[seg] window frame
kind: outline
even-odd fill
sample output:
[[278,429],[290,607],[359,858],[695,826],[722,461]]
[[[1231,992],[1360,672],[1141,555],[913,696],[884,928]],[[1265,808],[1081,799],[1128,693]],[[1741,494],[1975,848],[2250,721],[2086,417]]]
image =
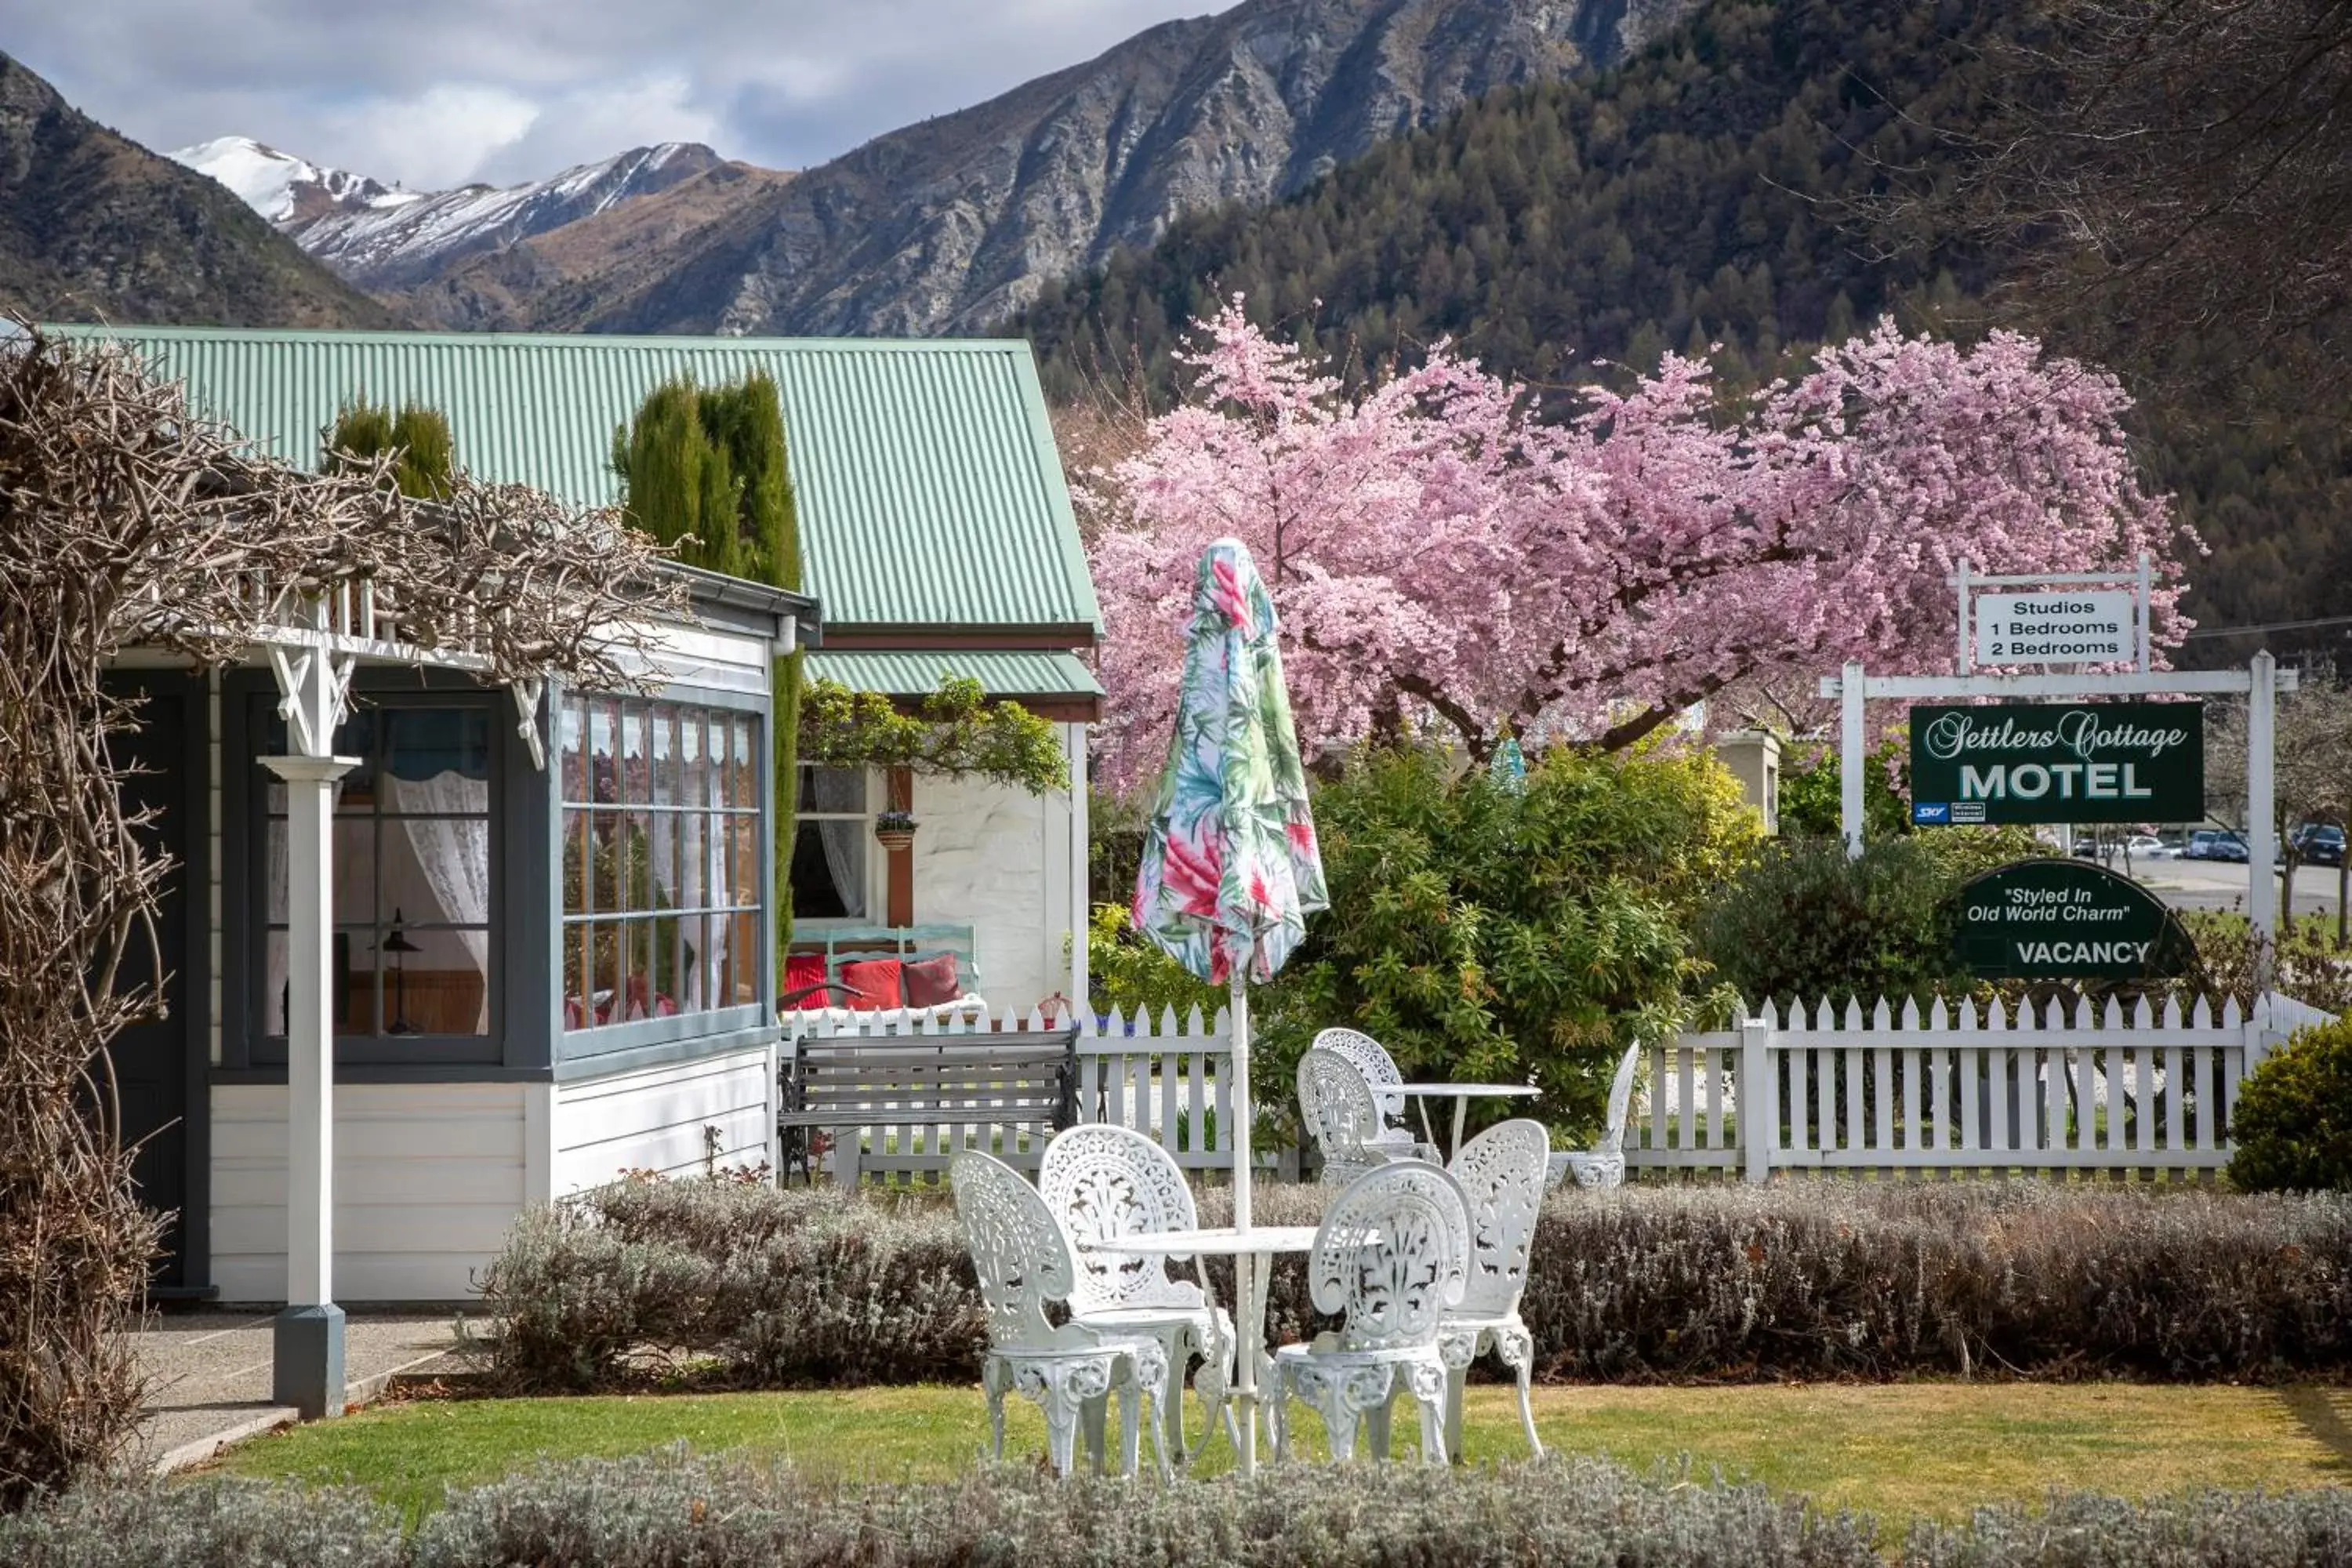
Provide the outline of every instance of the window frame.
[[[491,875],[488,924],[488,1028],[484,1034],[335,1035],[335,1066],[374,1069],[499,1068],[519,1065],[511,1054],[510,1026],[520,976],[512,969],[520,921],[530,900],[516,899],[515,826],[530,788],[518,775],[533,772],[512,724],[499,720],[513,710],[508,693],[457,678],[418,679],[415,672],[369,666],[354,673],[351,702],[378,709],[477,708],[487,712],[492,742],[488,823]],[[266,1034],[268,931],[267,864],[268,771],[261,763],[267,730],[253,721],[277,694],[272,677],[241,670],[222,684],[224,865],[242,873],[223,879],[222,1069],[281,1077],[289,1060],[286,1036]]]
[[[883,893],[882,879],[887,874],[884,858],[874,853],[874,841],[868,837],[861,860],[862,897],[866,911],[857,915],[832,916],[803,916],[795,908],[794,929],[819,931],[886,924],[875,912]],[[798,779],[794,781],[794,810],[790,814],[795,842],[802,821],[857,821],[870,827],[879,808],[871,804],[878,798],[887,799],[887,780],[883,769],[863,765],[865,807],[856,812],[805,812],[799,809]],[[824,764],[803,763],[797,765],[814,769]]]
[[[557,863],[558,979],[564,1035],[584,1034],[646,1019],[573,1025],[572,960],[580,931],[593,947],[606,928],[616,932],[614,981],[625,1006],[635,973],[640,932],[677,921],[668,954],[646,945],[649,968],[657,973],[667,957],[677,998],[688,991],[679,979],[690,939],[696,947],[694,979],[709,995],[731,994],[741,988],[744,953],[734,940],[748,915],[756,932],[765,931],[767,875],[758,873],[764,802],[762,752],[771,743],[763,719],[740,708],[685,700],[669,693],[649,696],[574,689],[562,693],[551,711],[562,848]],[[660,746],[657,727],[643,733],[647,781],[638,800],[618,766],[614,799],[601,798],[594,741],[600,717],[608,720],[614,760],[627,757],[632,716],[655,719],[664,711],[730,734],[730,762],[715,764],[706,739],[700,765],[725,781],[699,800],[688,798],[681,778],[669,802],[651,798],[661,792],[653,773]],[[617,858],[609,881],[595,864],[603,821],[646,827],[648,847],[660,843],[653,825],[670,818],[670,898],[683,897],[683,847],[691,836],[699,847],[698,902],[662,910],[659,855],[647,856],[647,897],[654,907],[635,908],[634,867]],[[749,801],[738,800],[734,741],[749,743]],[[720,924],[730,929],[724,970],[708,969],[711,930]],[[589,781],[575,793],[568,727],[576,719],[580,726],[580,759]],[[729,1000],[649,1016],[700,1016],[753,1005]],[[672,732],[673,767],[685,768],[684,731]],[[754,871],[749,883],[719,872],[731,864],[735,872]],[[600,894],[617,895],[616,908],[598,908]],[[581,843],[574,843],[574,821],[586,824]],[[582,855],[576,889],[572,857]],[[723,903],[713,897],[722,885],[729,895]],[[573,893],[582,892],[583,908],[573,909]],[[763,984],[755,961],[754,990]],[[749,824],[749,844],[738,835]],[[699,835],[687,831],[698,819]]]
[[[759,1043],[775,1036],[773,1004],[780,972],[776,963],[775,809],[772,699],[768,692],[680,682],[650,681],[642,692],[599,691],[550,681],[542,727],[547,736],[547,770],[540,784],[545,812],[541,856],[546,867],[547,913],[541,932],[543,1015],[548,1054],[557,1079],[609,1074]],[[712,1009],[569,1029],[563,1027],[564,984],[561,936],[566,926],[562,882],[564,826],[561,703],[580,697],[620,697],[735,712],[755,719],[761,742],[754,746],[753,792],[760,898],[756,1001]]]

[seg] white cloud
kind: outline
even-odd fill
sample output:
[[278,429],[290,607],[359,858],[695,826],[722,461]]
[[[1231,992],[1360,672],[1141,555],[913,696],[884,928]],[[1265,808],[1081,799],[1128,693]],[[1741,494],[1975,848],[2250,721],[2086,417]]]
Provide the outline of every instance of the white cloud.
[[809,167],[891,128],[981,102],[1031,78],[1079,62],[1158,21],[1221,8],[1231,0],[0,0],[0,44],[56,84],[71,102],[144,144],[163,151],[228,133],[249,134],[294,153],[423,189],[477,178],[518,181],[656,140],[706,141],[729,156],[779,166]]
[[315,161],[347,168],[417,190],[438,190],[471,182],[488,161],[526,138],[542,115],[540,107],[523,95],[499,86],[454,84],[434,87],[410,98],[365,100],[346,109],[331,110],[320,118],[318,145],[283,149]]

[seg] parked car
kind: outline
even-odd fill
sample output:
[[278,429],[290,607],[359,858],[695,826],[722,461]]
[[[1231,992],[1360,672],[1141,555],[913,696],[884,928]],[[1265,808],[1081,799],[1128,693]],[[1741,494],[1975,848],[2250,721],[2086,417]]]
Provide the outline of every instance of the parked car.
[[2235,831],[2220,829],[2200,829],[2192,833],[2183,852],[2184,858],[2244,863],[2250,860],[2250,850],[2242,838]]
[[2154,835],[2140,833],[2128,836],[2125,847],[2126,852],[2134,860],[2167,858],[2167,847]]
[[2328,824],[2306,824],[2295,830],[2291,840],[2300,860],[2306,865],[2340,866],[2344,864],[2347,837],[2343,827]]

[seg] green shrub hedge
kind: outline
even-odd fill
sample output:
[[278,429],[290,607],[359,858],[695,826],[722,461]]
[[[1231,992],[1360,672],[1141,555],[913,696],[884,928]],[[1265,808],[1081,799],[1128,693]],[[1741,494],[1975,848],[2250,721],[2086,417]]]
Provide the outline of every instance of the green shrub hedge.
[[[1666,1471],[1642,1477],[1601,1460],[1559,1459],[1447,1472],[1403,1465],[1351,1468],[1341,1479],[1325,1466],[1280,1466],[1256,1478],[1161,1486],[1088,1479],[1059,1484],[1030,1468],[984,1468],[950,1483],[851,1482],[674,1453],[629,1459],[568,1461],[452,1494],[411,1533],[366,1494],[237,1482],[153,1483],[83,1492],[0,1520],[0,1568],[252,1568],[297,1563],[338,1568],[1398,1568],[1432,1563],[1452,1568],[1885,1568],[1870,1519],[1819,1512],[1757,1485],[1724,1486]],[[1907,1568],[2296,1568],[2352,1560],[2352,1492],[2333,1489],[2278,1495],[2212,1492],[2137,1504],[2084,1495],[2053,1497],[2042,1510],[1987,1509],[1964,1528],[1915,1523],[1895,1555]]]
[[[1523,1309],[1545,1375],[1689,1381],[1971,1373],[2263,1381],[2352,1369],[2352,1199],[2335,1195],[2269,1195],[2031,1184],[1822,1184],[1556,1193],[1543,1209]],[[950,1207],[936,1195],[844,1196],[833,1191],[639,1179],[521,1220],[486,1277],[486,1305],[499,1326],[483,1344],[490,1364],[515,1388],[572,1392],[624,1386],[676,1367],[709,1386],[784,1387],[974,1379],[984,1338],[972,1277]],[[1278,1263],[1270,1299],[1270,1331],[1278,1342],[1316,1328],[1299,1258]],[[1326,1195],[1318,1186],[1262,1186],[1255,1216],[1263,1224],[1314,1224]],[[1211,1189],[1201,1204],[1204,1224],[1224,1222],[1225,1194]],[[1212,1265],[1220,1299],[1232,1300],[1231,1278]]]
[[2269,1054],[2242,1084],[2231,1126],[2235,1148],[2229,1170],[2233,1182],[2250,1191],[2352,1192],[2352,1017],[2299,1031],[2284,1047]]

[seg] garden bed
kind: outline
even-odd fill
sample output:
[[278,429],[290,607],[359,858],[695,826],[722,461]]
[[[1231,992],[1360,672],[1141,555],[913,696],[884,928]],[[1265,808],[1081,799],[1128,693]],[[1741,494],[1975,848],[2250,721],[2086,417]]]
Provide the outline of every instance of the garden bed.
[[[2352,1367],[2352,1199],[2032,1184],[1824,1184],[1556,1193],[1545,1204],[1523,1307],[1545,1377],[1691,1382],[2001,1375],[2260,1381],[2336,1375]],[[509,1390],[582,1392],[678,1380],[715,1387],[773,1388],[974,1381],[985,1339],[971,1270],[951,1208],[938,1194],[865,1195],[722,1183],[632,1181],[523,1219],[487,1276],[485,1361]],[[1269,1331],[1276,1342],[1318,1326],[1305,1299],[1303,1266],[1291,1258],[1275,1270]],[[1267,1186],[1255,1205],[1260,1224],[1313,1224],[1327,1194],[1318,1186]],[[1203,1224],[1224,1222],[1223,1194],[1211,1189],[1202,1200]]]

